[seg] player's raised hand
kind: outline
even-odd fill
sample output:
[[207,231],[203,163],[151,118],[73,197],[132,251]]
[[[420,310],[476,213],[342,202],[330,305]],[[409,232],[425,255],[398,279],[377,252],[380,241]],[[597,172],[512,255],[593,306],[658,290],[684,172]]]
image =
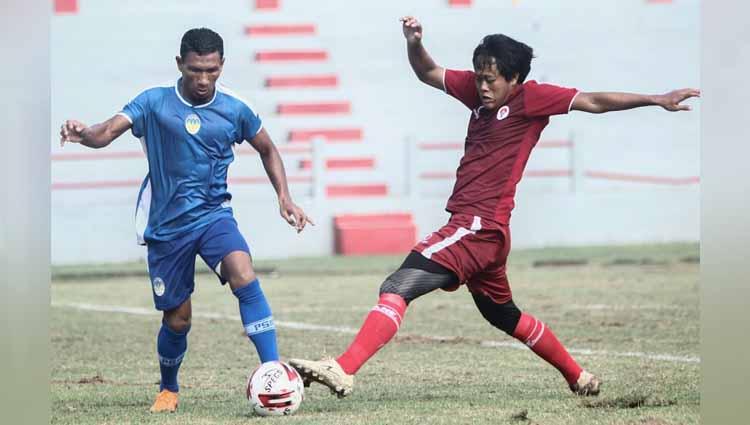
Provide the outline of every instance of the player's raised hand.
[[685,88],[672,91],[663,95],[659,96],[658,104],[668,111],[688,111],[692,110],[690,105],[681,104],[681,102],[693,97],[700,97],[700,90],[691,88]]
[[282,217],[292,226],[297,230],[297,233],[301,232],[305,227],[307,223],[309,223],[314,226],[314,222],[306,215],[304,211],[290,200],[286,199],[280,199],[280,212]]
[[409,16],[405,16],[399,19],[402,24],[402,28],[404,35],[408,42],[416,42],[421,41],[423,33],[422,25],[415,17]]
[[61,125],[60,136],[60,144],[62,148],[65,142],[75,143],[79,143],[83,140],[82,133],[86,130],[87,126],[81,122],[76,120],[67,120]]

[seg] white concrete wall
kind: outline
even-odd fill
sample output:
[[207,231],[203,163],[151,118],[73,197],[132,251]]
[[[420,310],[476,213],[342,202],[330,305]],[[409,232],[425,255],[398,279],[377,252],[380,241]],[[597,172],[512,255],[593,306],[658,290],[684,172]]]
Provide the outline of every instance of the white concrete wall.
[[[326,156],[368,155],[377,158],[375,171],[327,174],[326,179],[347,182],[387,182],[392,196],[376,199],[331,200],[311,197],[311,184],[292,184],[293,196],[318,222],[318,226],[298,236],[279,218],[271,185],[231,186],[237,219],[258,258],[329,254],[332,250],[332,215],[338,213],[398,211],[413,211],[421,235],[435,229],[448,218],[443,209],[452,184],[448,180],[423,182],[410,194],[404,142],[461,141],[465,134],[467,111],[442,93],[420,84],[410,72],[398,19],[403,13],[419,16],[425,25],[425,45],[437,61],[446,67],[469,68],[472,50],[485,33],[502,32],[529,43],[537,52],[530,77],[589,90],[618,90],[656,92],[699,84],[698,64],[699,2],[694,0],[654,6],[644,1],[519,1],[476,0],[472,9],[450,9],[446,0],[388,1],[371,2],[283,0],[281,12],[254,12],[246,0],[205,1],[81,0],[78,15],[52,18],[52,155],[87,151],[74,145],[60,150],[55,133],[64,118],[77,118],[91,124],[107,118],[145,87],[177,77],[174,60],[182,33],[189,27],[206,25],[224,36],[227,60],[223,81],[255,104],[273,138],[283,147],[288,129],[306,127],[350,126],[364,128],[365,141],[357,145],[328,145]],[[572,139],[575,143],[576,190],[567,178],[525,179],[520,185],[512,223],[514,247],[690,240],[699,239],[698,185],[670,186],[586,179],[579,176],[587,170],[666,177],[682,177],[699,175],[699,101],[693,113],[672,114],[653,108],[597,116],[580,113],[554,118],[541,139]],[[52,261],[57,264],[142,259],[146,250],[135,245],[132,217],[137,187],[116,189],[56,190],[52,193]],[[97,161],[52,161],[52,182],[140,179],[147,169],[143,158]],[[350,100],[352,115],[320,118],[283,118],[275,115],[276,103],[294,100]],[[331,90],[264,90],[262,83],[264,76],[316,72],[337,73],[341,87]],[[255,51],[270,48],[323,48],[329,51],[330,61],[311,65],[258,65],[251,60]],[[318,36],[251,39],[243,34],[244,24],[261,23],[317,23]],[[423,154],[409,163],[415,169],[453,171],[457,163],[456,152]],[[570,151],[536,150],[531,156],[529,170],[567,167]],[[234,176],[263,176],[258,156],[239,156],[229,172]],[[139,150],[138,142],[128,134],[107,148],[107,152]],[[300,155],[286,156],[288,175],[305,175],[295,167]]]

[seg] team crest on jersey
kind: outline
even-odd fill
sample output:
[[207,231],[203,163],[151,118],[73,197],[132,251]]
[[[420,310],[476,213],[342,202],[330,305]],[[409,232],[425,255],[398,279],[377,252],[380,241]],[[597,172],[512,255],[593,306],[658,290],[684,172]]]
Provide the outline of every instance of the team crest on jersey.
[[159,277],[157,277],[153,280],[152,284],[154,292],[157,296],[161,296],[164,295],[165,291],[165,284],[163,280]]
[[497,116],[497,120],[502,120],[509,116],[510,112],[510,110],[509,106],[505,105],[498,110]]
[[197,134],[201,127],[201,122],[199,117],[195,114],[191,114],[186,117],[185,122],[185,127],[188,133],[193,135]]

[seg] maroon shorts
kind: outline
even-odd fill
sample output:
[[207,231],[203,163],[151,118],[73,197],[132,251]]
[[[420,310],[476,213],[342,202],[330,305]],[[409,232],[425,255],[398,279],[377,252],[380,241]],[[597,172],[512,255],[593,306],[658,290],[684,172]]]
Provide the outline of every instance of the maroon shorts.
[[[479,217],[465,214],[453,214],[448,223],[419,242],[412,250],[452,271],[458,276],[459,284],[466,284],[470,292],[486,295],[498,304],[510,301],[512,296],[506,273],[506,262],[510,249],[510,231],[508,226],[484,220]],[[456,290],[457,286],[447,290]]]

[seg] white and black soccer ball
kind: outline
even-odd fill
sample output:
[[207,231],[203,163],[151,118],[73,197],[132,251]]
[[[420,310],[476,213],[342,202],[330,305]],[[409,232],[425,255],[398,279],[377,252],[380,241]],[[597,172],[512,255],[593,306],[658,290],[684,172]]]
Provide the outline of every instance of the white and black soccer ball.
[[249,401],[255,413],[261,416],[277,416],[290,415],[297,411],[304,398],[304,387],[303,380],[297,371],[289,365],[280,361],[269,361],[261,364],[252,372],[248,380],[246,392]]

